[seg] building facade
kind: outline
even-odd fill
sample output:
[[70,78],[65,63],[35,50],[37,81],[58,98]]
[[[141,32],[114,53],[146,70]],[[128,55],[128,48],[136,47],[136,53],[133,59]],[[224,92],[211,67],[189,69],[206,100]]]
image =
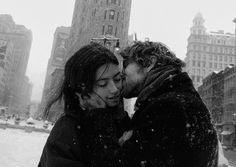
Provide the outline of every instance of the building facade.
[[185,70],[191,77],[193,81],[195,88],[199,87],[202,83],[202,79],[212,72],[215,71],[220,71],[226,68],[228,65],[236,63],[235,52],[235,35],[231,33],[226,33],[222,30],[215,32],[207,32],[204,23],[204,18],[200,13],[195,16],[193,20],[193,26],[191,27],[191,31],[190,35],[188,39],[187,51],[185,61],[186,65]]
[[[69,41],[67,46],[69,47],[68,51],[68,56],[70,56],[79,48],[84,45],[89,43],[92,38],[100,38],[104,37],[113,38],[118,38],[120,47],[126,46],[128,42],[128,32],[130,16],[131,4],[131,0],[76,0],[74,10]],[[114,50],[116,44],[111,41],[106,41],[106,45],[109,49]]]
[[216,124],[222,124],[223,120],[224,112],[223,108],[224,98],[224,75],[223,71],[219,71],[221,72],[213,72],[203,79],[203,83],[202,85],[198,87],[198,91],[204,102],[210,111],[213,119],[213,122]]
[[[50,98],[52,98],[52,96],[57,87],[58,86],[54,84],[56,79],[57,80],[61,78],[55,78],[54,75],[55,71],[59,72],[58,71],[58,69],[63,69],[66,58],[67,49],[66,48],[66,41],[68,40],[70,32],[70,27],[66,27],[62,26],[61,27],[57,27],[57,28],[54,34],[53,44],[52,46],[51,55],[49,59],[47,69],[46,76],[44,84],[43,93],[40,106],[38,112],[39,116],[44,117],[44,110]],[[62,74],[64,72],[61,70],[59,70]]]
[[203,79],[203,83],[198,89],[200,95],[211,113],[212,117],[217,129],[221,142],[225,145],[229,147],[236,147],[236,91],[236,67],[231,65],[227,67],[223,70],[219,72],[214,72],[209,75]]
[[24,88],[26,83],[25,80],[25,75],[29,57],[31,47],[32,39],[32,32],[22,25],[16,25],[11,16],[2,14],[0,17],[0,40],[5,41],[6,45],[6,52],[2,46],[3,52],[0,53],[5,53],[5,63],[1,62],[4,65],[5,71],[1,78],[2,83],[4,83],[4,99],[1,100],[3,104],[8,107],[8,115],[15,114],[22,115],[25,110],[21,107],[23,106],[22,102],[22,98],[26,93]]

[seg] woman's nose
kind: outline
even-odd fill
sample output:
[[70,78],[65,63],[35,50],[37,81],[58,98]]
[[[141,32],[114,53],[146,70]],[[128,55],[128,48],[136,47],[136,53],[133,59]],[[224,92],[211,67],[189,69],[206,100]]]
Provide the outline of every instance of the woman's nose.
[[112,81],[110,85],[110,92],[113,94],[117,93],[118,91],[119,93],[119,90],[116,84]]

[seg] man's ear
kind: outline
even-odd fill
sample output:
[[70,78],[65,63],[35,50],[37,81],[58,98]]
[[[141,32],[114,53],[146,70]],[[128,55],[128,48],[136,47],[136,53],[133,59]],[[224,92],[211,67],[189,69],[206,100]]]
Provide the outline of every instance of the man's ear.
[[149,72],[155,65],[157,61],[157,60],[156,56],[152,56],[150,57],[151,63],[147,68],[147,72]]

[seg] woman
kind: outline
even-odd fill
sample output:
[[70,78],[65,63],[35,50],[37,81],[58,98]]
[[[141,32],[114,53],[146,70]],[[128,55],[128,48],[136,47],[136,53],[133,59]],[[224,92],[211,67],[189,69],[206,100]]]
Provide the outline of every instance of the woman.
[[121,110],[120,104],[121,78],[117,60],[113,53],[104,47],[95,43],[91,43],[78,50],[66,63],[64,73],[64,80],[58,97],[52,100],[52,104],[61,99],[64,103],[64,115],[57,121],[52,130],[44,147],[42,155],[38,167],[59,167],[101,166],[107,162],[112,162],[113,156],[106,156],[109,155],[114,155],[114,151],[119,147],[118,142],[119,138],[128,127],[129,119],[127,113]]

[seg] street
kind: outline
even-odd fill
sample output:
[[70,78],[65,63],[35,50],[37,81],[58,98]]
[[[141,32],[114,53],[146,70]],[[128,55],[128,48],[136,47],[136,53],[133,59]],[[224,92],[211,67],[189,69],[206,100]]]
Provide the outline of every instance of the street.
[[27,133],[22,130],[16,129],[0,129],[0,139],[1,137],[0,144],[0,162],[2,167],[36,167],[39,161],[42,150],[48,136],[48,133],[41,133],[37,132]]

